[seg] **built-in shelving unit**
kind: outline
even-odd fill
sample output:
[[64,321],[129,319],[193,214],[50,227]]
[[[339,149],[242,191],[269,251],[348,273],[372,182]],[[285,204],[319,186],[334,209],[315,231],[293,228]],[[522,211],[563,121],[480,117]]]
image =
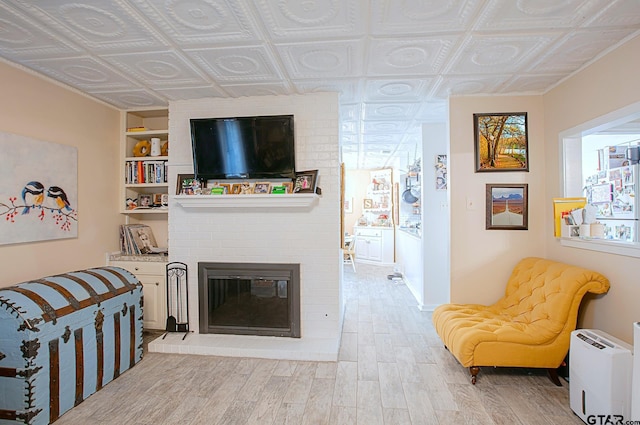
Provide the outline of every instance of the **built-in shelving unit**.
[[168,175],[167,164],[169,159],[167,154],[156,156],[147,155],[143,156],[135,156],[134,151],[141,144],[151,143],[151,138],[159,138],[161,146],[168,142],[168,109],[163,108],[159,109],[130,110],[122,113],[122,133],[120,155],[121,160],[120,187],[120,212],[124,214],[167,214],[167,208],[133,208],[133,202],[137,203],[138,207],[143,206],[143,201],[151,201],[151,205],[161,204],[162,195],[168,195]]

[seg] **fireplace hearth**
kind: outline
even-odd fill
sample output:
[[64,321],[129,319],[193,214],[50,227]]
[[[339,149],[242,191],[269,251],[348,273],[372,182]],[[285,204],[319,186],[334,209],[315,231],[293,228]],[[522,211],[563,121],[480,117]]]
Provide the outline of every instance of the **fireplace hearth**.
[[230,263],[198,262],[199,326],[200,333],[272,336],[300,338],[300,265],[279,263]]

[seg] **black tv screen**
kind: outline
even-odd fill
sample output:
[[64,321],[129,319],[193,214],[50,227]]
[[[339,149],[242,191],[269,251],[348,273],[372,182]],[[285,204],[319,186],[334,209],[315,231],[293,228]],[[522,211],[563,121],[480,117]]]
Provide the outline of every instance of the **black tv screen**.
[[266,116],[190,119],[195,178],[200,180],[217,179],[238,179],[295,178],[294,129],[293,115],[282,115],[278,116]]

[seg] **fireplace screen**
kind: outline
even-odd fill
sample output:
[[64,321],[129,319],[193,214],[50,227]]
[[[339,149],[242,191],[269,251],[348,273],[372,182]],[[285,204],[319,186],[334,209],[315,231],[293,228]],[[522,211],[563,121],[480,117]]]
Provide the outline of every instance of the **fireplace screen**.
[[300,337],[299,264],[219,263],[199,263],[199,287],[200,333],[222,333],[295,337]]

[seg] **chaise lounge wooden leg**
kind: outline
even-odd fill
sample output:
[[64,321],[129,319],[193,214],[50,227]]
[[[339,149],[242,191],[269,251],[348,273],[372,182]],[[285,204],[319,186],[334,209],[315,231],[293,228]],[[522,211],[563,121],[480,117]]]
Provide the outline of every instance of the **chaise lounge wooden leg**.
[[550,380],[557,386],[562,386],[561,381],[560,381],[558,376],[557,369],[549,368],[548,369],[548,375]]
[[476,366],[472,366],[468,368],[471,374],[471,382],[474,386],[476,383],[476,378],[478,374],[480,371],[480,367]]

